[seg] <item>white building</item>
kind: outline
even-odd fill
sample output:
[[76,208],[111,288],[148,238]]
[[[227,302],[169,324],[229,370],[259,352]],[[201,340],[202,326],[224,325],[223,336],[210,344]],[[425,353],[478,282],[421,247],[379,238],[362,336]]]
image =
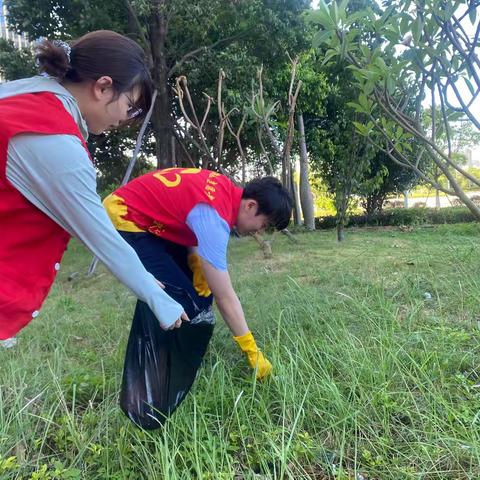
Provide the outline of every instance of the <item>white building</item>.
[[478,148],[471,149],[467,149],[465,153],[467,160],[466,167],[473,167],[480,168],[480,148],[476,147]]
[[0,38],[3,38],[7,40],[11,40],[14,44],[16,48],[27,48],[31,46],[31,42],[23,35],[19,35],[10,29],[7,23],[7,9],[2,0],[0,0]]

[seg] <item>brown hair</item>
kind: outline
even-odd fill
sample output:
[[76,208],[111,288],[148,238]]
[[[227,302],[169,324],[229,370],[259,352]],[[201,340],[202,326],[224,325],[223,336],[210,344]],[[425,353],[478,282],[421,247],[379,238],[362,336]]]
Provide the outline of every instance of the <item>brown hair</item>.
[[144,112],[150,107],[152,95],[152,83],[144,52],[136,42],[129,38],[109,30],[98,30],[87,34],[70,43],[71,50],[69,54],[67,45],[62,46],[62,42],[43,40],[36,47],[36,61],[40,72],[53,76],[62,81],[78,83],[88,80],[96,81],[103,76],[108,76],[112,78],[116,98],[122,93],[131,91],[134,87],[138,86],[140,90],[140,97],[135,107],[140,109]]

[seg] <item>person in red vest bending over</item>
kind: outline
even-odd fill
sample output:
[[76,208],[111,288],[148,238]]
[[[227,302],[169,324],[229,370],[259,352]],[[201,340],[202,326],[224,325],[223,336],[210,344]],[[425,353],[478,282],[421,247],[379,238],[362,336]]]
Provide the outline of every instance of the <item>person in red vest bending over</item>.
[[186,316],[181,306],[167,295],[155,279],[143,266],[135,252],[114,229],[96,192],[96,172],[85,143],[89,133],[98,134],[140,116],[151,104],[151,80],[142,49],[132,40],[111,31],[96,31],[87,34],[71,44],[45,40],[37,47],[36,60],[42,75],[0,84],[0,340],[10,338],[37,316],[59,269],[62,257],[71,236],[77,237],[128,287],[151,308],[163,328],[179,327]]
[[166,286],[166,291],[174,298],[181,303],[190,319],[190,324],[181,326],[174,334],[180,336],[183,329],[192,327],[197,323],[213,323],[212,302],[214,298],[225,321],[242,351],[246,354],[250,366],[256,370],[257,378],[262,379],[270,373],[272,366],[259,349],[247,324],[241,304],[233,288],[227,268],[227,247],[231,231],[235,228],[239,235],[259,231],[269,226],[282,230],[288,225],[292,210],[292,200],[288,191],[272,176],[251,181],[243,188],[236,187],[226,176],[209,170],[193,168],[169,168],[148,173],[119,188],[104,200],[104,205],[115,227],[136,251],[148,271]]

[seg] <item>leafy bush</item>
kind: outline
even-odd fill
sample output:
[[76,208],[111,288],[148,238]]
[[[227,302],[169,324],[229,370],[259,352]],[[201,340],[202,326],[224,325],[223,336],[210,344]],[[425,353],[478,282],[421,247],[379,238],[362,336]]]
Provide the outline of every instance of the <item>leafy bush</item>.
[[[450,207],[442,209],[426,208],[412,208],[408,209],[400,208],[395,208],[386,210],[378,214],[370,216],[364,215],[353,215],[348,218],[347,227],[376,226],[398,226],[405,225],[412,226],[426,224],[449,224],[471,222],[475,222],[476,219],[470,211],[464,207]],[[316,218],[316,228],[323,229],[335,228],[336,224],[336,220],[334,216]]]

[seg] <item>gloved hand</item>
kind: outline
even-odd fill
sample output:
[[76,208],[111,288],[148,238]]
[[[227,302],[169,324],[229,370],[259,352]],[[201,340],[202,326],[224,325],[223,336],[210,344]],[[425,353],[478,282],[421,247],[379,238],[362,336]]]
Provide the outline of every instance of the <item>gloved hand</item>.
[[193,273],[193,284],[195,289],[199,296],[207,297],[211,295],[211,291],[206,280],[203,272],[201,260],[197,253],[192,253],[188,255],[187,261],[189,267]]
[[265,358],[263,354],[258,348],[252,333],[249,332],[241,336],[235,336],[233,337],[247,357],[249,365],[256,370],[256,375],[257,379],[261,380],[267,377],[272,372],[272,364]]

